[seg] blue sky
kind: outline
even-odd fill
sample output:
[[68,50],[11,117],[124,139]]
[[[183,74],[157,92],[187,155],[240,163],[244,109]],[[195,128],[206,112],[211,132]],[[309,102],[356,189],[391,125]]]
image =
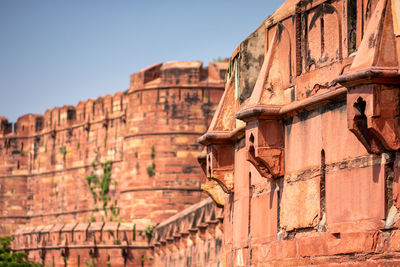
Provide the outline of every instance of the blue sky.
[[182,60],[202,60],[206,65],[213,59],[220,57],[229,57],[236,46],[252,32],[262,21],[282,4],[284,0],[219,0],[182,1],[174,0],[163,1],[107,0],[0,0],[0,114],[15,122],[18,117],[27,113],[43,113],[46,109],[67,104],[76,105],[79,101],[124,90],[129,87],[129,75],[149,65],[159,62]]

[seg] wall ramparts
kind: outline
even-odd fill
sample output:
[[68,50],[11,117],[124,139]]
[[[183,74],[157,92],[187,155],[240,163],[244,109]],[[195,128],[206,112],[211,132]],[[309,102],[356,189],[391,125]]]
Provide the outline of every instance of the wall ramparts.
[[154,229],[155,234],[151,244],[154,248],[154,261],[152,266],[221,266],[223,262],[223,237],[224,227],[223,223],[224,215],[224,209],[216,206],[212,199],[208,198],[202,201],[164,221]]
[[[206,108],[221,87],[209,84],[221,77],[223,63],[210,66],[206,72],[199,62],[156,64],[131,76],[131,86],[124,96],[127,106],[123,142],[123,155],[115,168],[122,170],[119,181],[123,190],[115,190],[113,197],[122,203],[122,218],[129,218],[138,224],[142,232],[149,233],[149,223],[161,222],[152,232],[152,240],[141,239],[133,259],[149,260],[146,264],[154,266],[293,266],[306,265],[329,266],[345,265],[358,266],[400,265],[399,214],[400,134],[398,119],[400,72],[400,22],[398,1],[383,0],[337,1],[324,0],[310,1],[288,0],[235,50],[230,60],[225,90],[206,133],[198,140],[207,147],[201,155],[197,145],[188,145],[209,120]],[[69,223],[28,227],[17,232],[14,249],[30,250],[30,244],[36,244],[29,257],[42,257],[53,247],[38,246],[42,230],[50,243],[52,238],[62,245],[54,250],[66,259],[73,255],[71,265],[88,256],[91,260],[100,249],[111,248],[120,265],[125,257],[113,236],[121,236],[118,229],[126,229],[135,245],[133,224],[92,222],[78,223],[76,217]],[[97,158],[105,157],[96,142],[109,135],[101,134],[104,124],[91,128],[86,136],[88,145],[98,148]],[[97,118],[109,101],[92,101],[81,110]],[[177,214],[178,210],[202,198],[198,190],[200,177],[203,189],[215,200],[206,199]],[[111,259],[111,253],[105,250],[97,260],[104,263]],[[53,191],[63,199],[73,199],[65,194],[71,190]],[[196,156],[206,177],[193,167]],[[75,176],[62,176],[61,185],[68,184]],[[33,193],[33,200],[28,197],[29,203],[39,208]],[[31,188],[35,181],[27,177],[27,188]],[[78,244],[79,252],[69,242]]]
[[23,251],[28,253],[30,260],[42,263],[46,266],[80,266],[89,265],[93,263],[97,266],[152,266],[152,257],[151,250],[149,246],[149,237],[145,231],[146,229],[144,225],[138,225],[131,223],[125,223],[111,222],[105,223],[101,222],[99,223],[81,223],[59,224],[34,227],[27,227],[19,229],[14,235],[13,249],[16,251]]
[[[203,81],[192,81],[189,88],[183,81],[187,71],[184,67],[193,63],[175,62],[177,73],[173,87],[165,87],[160,78],[162,65],[156,65],[154,73],[144,74],[141,84],[124,92],[79,102],[77,106],[57,107],[46,111],[44,115],[27,114],[19,118],[13,129],[5,118],[1,117],[0,146],[0,187],[1,197],[5,199],[2,203],[0,218],[2,222],[2,234],[10,233],[24,224],[34,226],[52,223],[70,223],[100,221],[108,216],[102,208],[102,203],[94,199],[91,187],[88,183],[87,177],[94,174],[101,178],[104,173],[104,166],[108,161],[111,165],[111,179],[106,198],[107,205],[119,210],[119,218],[125,220],[140,220],[149,224],[158,222],[201,200],[202,196],[199,183],[199,168],[196,163],[196,157],[201,148],[196,142],[197,137],[204,133],[217,102],[223,91],[223,80],[215,81],[207,85],[207,75],[203,75]],[[178,105],[178,94],[189,99],[185,104]],[[205,72],[200,61],[196,62],[197,72]],[[220,67],[221,76],[228,63],[216,63]],[[131,77],[141,76],[142,71]]]

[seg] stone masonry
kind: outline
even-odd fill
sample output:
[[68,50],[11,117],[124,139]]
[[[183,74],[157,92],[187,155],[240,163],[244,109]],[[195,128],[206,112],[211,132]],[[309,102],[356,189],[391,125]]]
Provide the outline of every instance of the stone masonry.
[[400,83],[400,2],[395,0],[362,0],[310,1],[288,0],[233,52],[230,62],[225,91],[207,133],[199,139],[206,147],[206,153],[201,159],[207,179],[202,185],[225,210],[224,227],[224,266],[301,266],[308,265],[331,266],[400,266],[399,211],[399,167],[400,129],[399,125]]
[[[201,187],[212,199],[205,199],[167,219],[162,216],[153,231],[154,235],[146,241],[146,220],[137,221],[142,238],[134,236],[138,229],[131,230],[134,224],[105,225],[80,223],[73,230],[73,238],[62,238],[63,230],[54,225],[50,232],[47,228],[22,230],[16,233],[16,247],[29,247],[29,240],[40,244],[41,234],[56,232],[63,248],[68,247],[65,240],[76,240],[82,231],[93,244],[87,254],[96,255],[96,249],[113,238],[104,230],[114,227],[117,234],[124,233],[119,249],[121,255],[130,255],[143,265],[156,266],[400,266],[400,205],[399,201],[400,183],[400,135],[399,118],[400,94],[400,0],[288,0],[269,17],[233,51],[226,74],[225,89],[206,133],[198,139],[205,149],[196,155],[204,175],[196,173],[197,181],[201,181]],[[22,184],[10,198],[17,204],[16,196],[24,196],[25,176],[15,174],[15,180]],[[135,90],[135,83],[152,78],[152,74],[133,76],[131,90]],[[124,200],[134,213],[141,207],[133,198]],[[36,245],[35,254],[43,258],[44,245]],[[167,84],[174,84],[174,76],[160,76]],[[125,186],[129,188],[141,188],[141,183]],[[121,253],[127,241],[131,250]],[[21,159],[20,164],[28,165],[33,161]],[[6,120],[1,129],[11,129]],[[115,265],[122,264],[127,257],[123,256]],[[17,148],[14,158],[23,157]],[[168,101],[168,113],[174,110]],[[148,165],[153,157],[147,153]],[[148,212],[148,217],[153,218],[154,213]],[[190,81],[189,75],[181,80]],[[16,222],[25,218],[15,217]],[[72,227],[65,225],[67,232]]]
[[[156,64],[131,75],[130,88],[124,92],[79,102],[78,106],[66,106],[47,110],[44,115],[28,114],[21,117],[13,125],[4,117],[0,117],[0,234],[15,234],[14,250],[26,250],[32,259],[56,266],[64,266],[64,261],[71,266],[77,266],[93,259],[98,264],[104,264],[107,260],[123,266],[125,260],[128,265],[141,265],[141,259],[147,260],[149,247],[147,237],[153,226],[205,198],[200,188],[201,169],[197,161],[197,156],[202,148],[197,142],[198,137],[206,131],[224,88],[224,80],[228,62],[210,62],[208,68],[203,68],[202,62],[190,62],[169,62],[164,64]],[[102,181],[96,185],[95,179]]]
[[[211,195],[216,205],[224,208],[224,217],[219,219],[224,239],[219,262],[204,261],[215,246],[213,240],[210,247],[195,246],[197,252],[186,253],[194,245],[186,240],[186,247],[179,246],[185,238],[185,228],[180,227],[189,215],[181,216],[164,236],[167,242],[155,243],[155,248],[161,247],[161,252],[154,257],[164,259],[171,266],[400,266],[399,168],[400,128],[398,124],[400,100],[400,2],[395,0],[362,0],[310,1],[288,0],[243,42],[235,50],[232,55],[224,93],[208,130],[198,141],[207,147],[198,158],[207,178],[202,181],[202,188]],[[195,228],[212,236],[213,230],[211,220]],[[186,263],[175,265],[177,255],[186,256]],[[192,255],[196,255],[195,264],[191,265]]]

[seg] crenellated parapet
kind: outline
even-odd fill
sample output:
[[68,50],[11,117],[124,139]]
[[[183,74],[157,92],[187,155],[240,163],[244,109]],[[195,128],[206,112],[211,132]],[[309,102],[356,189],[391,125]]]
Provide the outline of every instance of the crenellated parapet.
[[168,62],[164,64],[160,63],[152,65],[131,75],[130,89],[131,91],[140,90],[159,87],[159,88],[175,86],[182,87],[203,86],[206,84],[213,84],[218,86],[225,81],[225,77],[228,66],[228,62],[210,62],[208,67],[204,69],[202,61],[188,61],[186,62]]
[[29,259],[47,265],[56,266],[79,266],[83,264],[92,263],[97,265],[126,266],[159,266],[174,265],[179,266],[183,264],[206,266],[221,264],[223,255],[224,209],[216,206],[212,199],[208,198],[162,222],[154,228],[148,224],[141,223],[105,222],[56,224],[21,228],[13,234],[12,250],[28,253]]
[[12,132],[12,123],[9,122],[8,119],[2,116],[0,116],[0,135],[2,136],[7,134],[11,132]]
[[79,102],[76,106],[67,105],[46,110],[45,114],[28,114],[20,117],[13,126],[5,117],[0,117],[0,196],[5,198],[0,204],[0,233],[11,233],[21,225],[34,226],[52,223],[70,224],[78,221],[101,221],[110,216],[110,210],[104,211],[101,204],[93,194],[96,190],[87,178],[96,175],[100,180],[103,176],[106,163],[110,165],[111,178],[105,199],[108,207],[112,206],[116,217],[117,209],[119,218],[128,219],[134,218],[136,224],[147,220],[155,224],[192,205],[205,197],[200,188],[200,169],[197,163],[197,156],[201,149],[196,140],[206,129],[223,90],[227,62],[210,63],[210,67],[203,67],[202,62],[173,62],[153,65],[132,75],[130,89],[125,91]]
[[217,266],[223,262],[223,238],[224,226],[223,222],[224,214],[224,209],[217,207],[212,200],[208,198],[177,214],[158,225],[154,230],[154,236],[150,244],[154,247],[154,261],[152,266],[184,266],[185,264],[191,266]]
[[[77,266],[92,262],[96,264],[110,264],[113,266],[124,266],[124,264],[128,264],[136,266],[140,266],[143,262],[144,266],[151,266],[151,249],[148,238],[145,233],[145,226],[131,223],[108,222],[106,223],[101,222],[99,223],[81,223],[59,224],[52,225],[22,228],[15,232],[12,247],[14,251],[20,251],[28,253],[31,260],[43,263],[44,265],[59,266],[70,265]],[[143,261],[145,256],[147,260]]]

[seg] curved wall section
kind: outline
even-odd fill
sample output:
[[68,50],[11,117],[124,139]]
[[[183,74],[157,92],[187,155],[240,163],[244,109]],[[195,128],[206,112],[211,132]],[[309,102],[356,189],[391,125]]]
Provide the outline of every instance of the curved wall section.
[[[0,117],[0,229],[1,235],[10,234],[21,227],[37,227],[41,225],[117,220],[148,225],[157,223],[202,199],[200,188],[200,168],[197,164],[196,158],[201,149],[196,140],[206,129],[224,88],[224,78],[228,63],[210,63],[208,68],[204,68],[201,62],[169,62],[164,65],[155,64],[132,75],[129,89],[124,92],[79,102],[77,106],[57,107],[46,111],[44,115],[28,114],[21,117],[12,125],[5,117]],[[102,196],[100,186],[88,178],[95,175],[99,178],[110,175],[107,192]],[[102,207],[106,201],[107,215]],[[119,212],[111,212],[111,207]]]

